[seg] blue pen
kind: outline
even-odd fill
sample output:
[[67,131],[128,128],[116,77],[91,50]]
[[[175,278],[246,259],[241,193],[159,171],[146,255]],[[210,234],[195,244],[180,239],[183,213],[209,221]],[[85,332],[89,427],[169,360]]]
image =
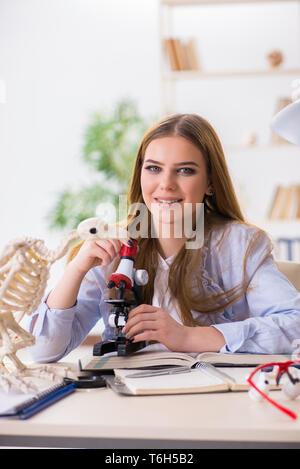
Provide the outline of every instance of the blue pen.
[[52,393],[23,409],[18,412],[18,417],[21,419],[26,419],[30,417],[52,404],[75,391],[77,386],[76,383],[70,383],[56,390]]

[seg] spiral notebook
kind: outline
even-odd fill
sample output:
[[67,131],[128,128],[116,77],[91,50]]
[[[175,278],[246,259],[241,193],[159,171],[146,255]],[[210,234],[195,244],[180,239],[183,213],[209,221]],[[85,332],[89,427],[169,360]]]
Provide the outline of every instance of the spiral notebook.
[[25,394],[21,392],[15,391],[7,393],[0,388],[0,417],[17,417],[21,419],[26,419],[73,392],[77,389],[75,383],[66,384],[62,382],[58,384],[50,386],[35,394]]

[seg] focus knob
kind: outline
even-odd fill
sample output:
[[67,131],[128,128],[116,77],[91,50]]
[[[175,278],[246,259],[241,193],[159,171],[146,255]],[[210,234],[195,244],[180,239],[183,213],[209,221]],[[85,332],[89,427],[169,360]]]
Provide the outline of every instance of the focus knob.
[[146,285],[148,283],[149,277],[148,272],[144,269],[139,269],[135,271],[134,278],[136,284],[140,286]]

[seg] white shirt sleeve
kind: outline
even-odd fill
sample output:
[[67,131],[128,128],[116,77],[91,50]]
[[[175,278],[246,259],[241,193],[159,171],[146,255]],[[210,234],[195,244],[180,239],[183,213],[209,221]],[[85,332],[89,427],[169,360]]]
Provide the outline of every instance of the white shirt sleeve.
[[[28,348],[34,362],[50,362],[57,361],[78,346],[85,338],[97,322],[102,316],[100,309],[100,301],[105,283],[99,267],[90,270],[82,282],[79,292],[77,302],[73,307],[65,309],[52,309],[47,306],[46,301],[49,293],[46,295],[36,311],[30,316],[25,327],[29,332],[33,333],[36,339],[35,345]],[[37,320],[33,331],[32,330],[32,323]]]
[[[280,273],[271,254],[265,257],[270,248],[270,242],[267,236],[263,235],[249,255],[246,268],[250,281],[246,293],[242,299],[234,304],[228,313],[227,321],[222,324],[213,325],[223,334],[227,344],[220,351],[232,353],[237,352],[271,354],[281,353],[292,354],[295,349],[295,340],[300,338],[300,295],[284,275]],[[242,236],[232,236],[231,240],[232,264],[232,268],[227,270],[223,277],[226,290],[228,290],[238,283],[242,277],[243,261],[246,243]],[[240,261],[236,261],[239,255]]]

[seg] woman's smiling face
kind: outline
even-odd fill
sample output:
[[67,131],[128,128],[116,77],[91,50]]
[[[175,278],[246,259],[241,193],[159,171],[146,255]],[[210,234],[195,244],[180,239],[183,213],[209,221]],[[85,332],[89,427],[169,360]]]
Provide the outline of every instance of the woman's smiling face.
[[169,136],[155,139],[150,142],[146,149],[141,174],[141,188],[144,201],[148,209],[156,220],[168,224],[173,223],[176,218],[176,208],[182,215],[184,208],[184,204],[192,204],[192,212],[194,213],[196,209],[196,203],[202,203],[205,195],[209,188],[209,183],[205,161],[201,151],[192,143],[188,140],[180,136]]

